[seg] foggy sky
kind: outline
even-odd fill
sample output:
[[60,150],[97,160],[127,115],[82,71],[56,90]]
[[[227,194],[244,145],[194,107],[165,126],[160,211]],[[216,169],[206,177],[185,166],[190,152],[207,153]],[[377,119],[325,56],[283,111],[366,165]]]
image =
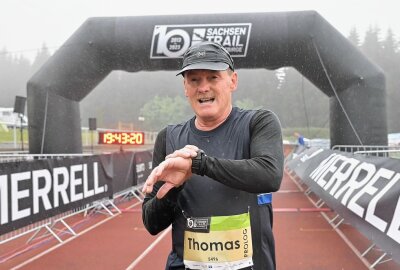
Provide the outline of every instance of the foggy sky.
[[180,0],[135,1],[131,0],[70,0],[66,1],[40,0],[2,0],[0,11],[0,50],[5,48],[10,52],[14,52],[16,56],[21,54],[31,59],[36,55],[37,50],[45,44],[52,52],[62,45],[83,23],[88,17],[153,15],[172,14],[222,13],[292,11],[297,10],[314,10],[321,14],[325,19],[344,35],[347,36],[352,27],[356,27],[360,34],[364,34],[368,27],[377,26],[381,28],[381,36],[385,37],[388,27],[392,29],[398,41],[400,37],[400,21],[397,16],[396,0],[341,0],[333,1],[311,0],[265,0],[261,1],[257,0],[226,1],[204,0],[200,1]]

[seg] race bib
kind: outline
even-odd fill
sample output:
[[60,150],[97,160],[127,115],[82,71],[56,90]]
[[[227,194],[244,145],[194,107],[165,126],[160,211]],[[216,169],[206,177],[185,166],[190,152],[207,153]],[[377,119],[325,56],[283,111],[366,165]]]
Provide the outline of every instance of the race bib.
[[250,218],[249,213],[239,215],[210,217],[202,218],[187,218],[187,223],[184,238],[184,262],[185,266],[191,269],[219,269],[217,270],[228,269],[233,270],[245,268],[253,265],[252,256],[253,252],[252,245]]

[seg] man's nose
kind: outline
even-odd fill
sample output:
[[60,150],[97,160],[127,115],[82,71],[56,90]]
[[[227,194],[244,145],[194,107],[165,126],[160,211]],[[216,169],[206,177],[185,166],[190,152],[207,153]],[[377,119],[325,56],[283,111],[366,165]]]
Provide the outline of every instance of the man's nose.
[[201,80],[198,85],[198,91],[201,92],[206,92],[210,90],[210,83],[206,80]]

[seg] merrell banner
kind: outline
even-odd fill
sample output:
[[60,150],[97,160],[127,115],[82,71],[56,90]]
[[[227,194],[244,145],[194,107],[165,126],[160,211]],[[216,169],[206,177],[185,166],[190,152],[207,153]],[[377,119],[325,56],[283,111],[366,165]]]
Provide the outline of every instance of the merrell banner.
[[293,171],[330,207],[348,222],[349,222],[368,238],[392,256],[395,261],[400,262],[400,165],[399,159],[354,155],[350,153],[312,148],[304,151],[297,155],[291,160],[287,161],[286,166]]
[[84,205],[88,203],[111,195],[109,187],[111,179],[106,177],[100,164],[98,156],[72,158],[37,160],[20,162],[0,163],[0,188],[0,234],[2,234],[44,219]]
[[117,193],[130,188],[145,180],[151,171],[152,161],[151,151],[142,151],[140,152],[126,152],[92,156],[57,159],[33,160],[18,162],[0,163],[0,235],[42,220],[86,205],[91,202],[105,198],[110,198]]

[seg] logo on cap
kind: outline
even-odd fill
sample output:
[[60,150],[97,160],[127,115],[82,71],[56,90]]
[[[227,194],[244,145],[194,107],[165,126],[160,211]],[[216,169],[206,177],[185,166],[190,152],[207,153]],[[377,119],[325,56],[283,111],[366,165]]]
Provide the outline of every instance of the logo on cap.
[[205,51],[201,51],[197,52],[196,56],[199,58],[201,57],[205,57],[206,53]]

